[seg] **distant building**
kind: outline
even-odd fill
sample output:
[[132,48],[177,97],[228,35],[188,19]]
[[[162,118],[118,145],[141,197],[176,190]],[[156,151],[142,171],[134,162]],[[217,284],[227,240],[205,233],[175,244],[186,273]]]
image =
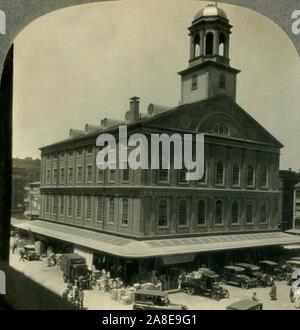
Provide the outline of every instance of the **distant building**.
[[29,184],[29,187],[25,187],[25,192],[26,190],[25,197],[25,210],[24,215],[31,220],[39,218],[40,210],[40,183],[39,181],[37,182],[33,182]]
[[41,168],[40,170],[41,163],[40,159],[32,159],[32,157],[27,157],[23,159],[19,158],[13,158],[13,168],[15,167],[24,169],[25,173],[24,178],[24,183],[26,187],[28,187],[30,183],[40,181],[40,174]]
[[13,159],[12,178],[12,213],[23,213],[25,209],[25,188],[28,187],[31,182],[35,182],[40,180],[40,163],[41,163],[39,159],[33,159],[30,157],[26,157],[25,159],[15,158]]
[[23,213],[24,211],[24,207],[25,187],[24,179],[25,175],[25,171],[23,168],[13,167],[12,172],[12,202],[11,209],[12,213]]
[[300,173],[290,170],[282,170],[279,175],[281,180],[282,200],[282,230],[285,231],[289,230],[293,228],[293,222],[294,216],[293,212],[294,202],[294,186],[300,182]]

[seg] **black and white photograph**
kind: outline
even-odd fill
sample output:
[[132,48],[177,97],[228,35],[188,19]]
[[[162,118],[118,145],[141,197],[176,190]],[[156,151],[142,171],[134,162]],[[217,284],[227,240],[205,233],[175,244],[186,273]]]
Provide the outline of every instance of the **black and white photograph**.
[[[300,65],[297,47],[284,28],[267,16],[240,1],[150,0],[92,1],[22,1],[0,1],[0,58],[1,62],[0,115],[0,303],[0,309],[27,310],[83,310],[106,311],[170,311],[232,310],[300,310],[300,154],[299,143],[300,121]],[[290,20],[290,35],[300,38],[300,8],[286,6],[282,11],[282,20]],[[252,1],[268,6],[282,1]],[[110,319],[107,324],[119,324]]]

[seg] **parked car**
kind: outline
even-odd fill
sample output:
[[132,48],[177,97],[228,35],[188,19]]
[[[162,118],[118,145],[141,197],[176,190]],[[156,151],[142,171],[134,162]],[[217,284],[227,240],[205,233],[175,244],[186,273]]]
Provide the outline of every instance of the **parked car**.
[[135,293],[135,301],[133,305],[133,310],[185,310],[189,309],[186,306],[178,304],[171,303],[166,292],[157,291],[153,290],[137,290]]
[[257,281],[255,278],[251,278],[245,274],[245,269],[240,267],[234,266],[225,266],[223,272],[223,281],[227,284],[236,285],[241,287],[245,289],[247,289],[251,287],[256,287],[257,285]]
[[225,309],[230,310],[263,310],[263,304],[259,302],[254,301],[251,299],[245,299],[232,304],[226,307],[228,308]]
[[223,298],[229,298],[229,294],[228,290],[219,285],[221,280],[220,276],[211,271],[209,272],[204,272],[200,278],[196,278],[191,276],[185,276],[182,281],[181,287],[183,291],[191,295],[198,293],[210,297],[214,300],[219,300]]
[[29,261],[35,260],[39,260],[39,256],[40,257],[36,252],[36,250],[35,245],[25,245],[24,248],[24,258],[28,260]]
[[244,263],[238,263],[234,265],[242,268],[245,269],[245,275],[249,276],[251,278],[255,278],[257,281],[257,285],[261,287],[272,286],[273,280],[273,279],[270,275],[266,274],[264,274],[258,266],[252,264]]
[[280,281],[286,279],[287,275],[286,276],[286,272],[283,267],[279,267],[281,266],[277,263],[273,261],[268,260],[264,260],[259,262],[259,265],[262,271],[267,274],[270,275],[276,280]]

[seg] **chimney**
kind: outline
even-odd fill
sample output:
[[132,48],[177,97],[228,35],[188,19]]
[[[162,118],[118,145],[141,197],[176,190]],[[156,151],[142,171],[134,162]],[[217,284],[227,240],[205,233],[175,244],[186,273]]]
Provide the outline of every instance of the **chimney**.
[[140,119],[139,108],[140,98],[135,96],[135,97],[130,98],[130,103],[129,120],[131,122],[138,121]]

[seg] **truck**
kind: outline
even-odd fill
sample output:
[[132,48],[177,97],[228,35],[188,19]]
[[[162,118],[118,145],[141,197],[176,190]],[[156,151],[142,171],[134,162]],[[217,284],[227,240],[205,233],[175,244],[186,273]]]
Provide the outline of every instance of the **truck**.
[[65,283],[77,284],[81,289],[87,289],[91,287],[91,273],[86,264],[85,258],[77,254],[70,253],[68,254],[62,254],[61,261],[61,269],[63,273],[63,279]]

